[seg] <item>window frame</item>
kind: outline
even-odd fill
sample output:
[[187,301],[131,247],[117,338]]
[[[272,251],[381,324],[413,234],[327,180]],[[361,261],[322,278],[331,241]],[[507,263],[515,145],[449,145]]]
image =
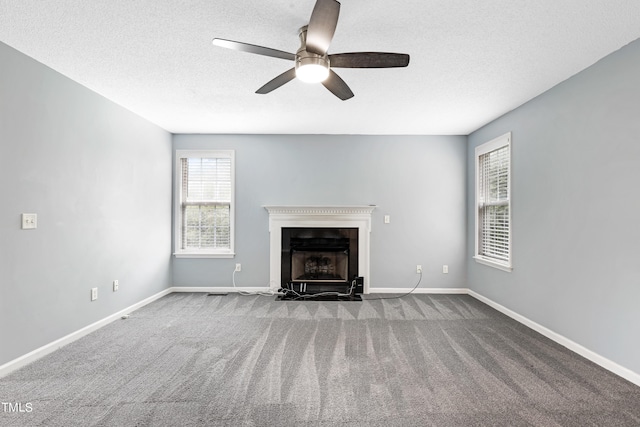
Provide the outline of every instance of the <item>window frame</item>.
[[[505,271],[509,272],[513,271],[512,221],[511,193],[512,181],[512,139],[511,132],[507,133],[480,145],[475,148],[475,201],[474,205],[475,213],[475,239],[474,258],[476,262]],[[480,182],[480,159],[483,155],[500,149],[508,146],[507,196],[508,218],[508,259],[505,261],[482,254],[480,250],[482,229],[480,222],[480,197],[481,193]]]
[[[177,258],[235,258],[235,150],[175,150],[174,177],[174,251],[173,255]],[[231,159],[231,174],[230,221],[229,239],[230,247],[223,249],[218,248],[202,249],[181,249],[182,235],[182,223],[183,219],[182,210],[182,167],[181,163],[183,158],[227,158]]]

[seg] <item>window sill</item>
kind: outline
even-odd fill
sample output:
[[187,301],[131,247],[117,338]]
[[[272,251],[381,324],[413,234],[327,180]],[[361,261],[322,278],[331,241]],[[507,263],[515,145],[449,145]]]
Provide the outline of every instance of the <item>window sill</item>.
[[174,253],[173,255],[177,258],[234,258],[236,253]]
[[509,265],[502,263],[497,262],[480,256],[474,256],[475,261],[480,264],[486,265],[500,270],[508,272],[512,272],[513,268]]

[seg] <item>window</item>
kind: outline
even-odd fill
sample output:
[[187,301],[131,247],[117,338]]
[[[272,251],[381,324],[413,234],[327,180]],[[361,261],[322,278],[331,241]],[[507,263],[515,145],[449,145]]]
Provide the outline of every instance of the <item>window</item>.
[[511,195],[510,158],[511,132],[477,147],[475,151],[476,167],[476,244],[475,259],[479,262],[510,272],[512,268],[511,239],[511,210],[510,203]]
[[195,151],[177,150],[176,155],[176,164],[175,255],[179,257],[234,257],[234,151]]

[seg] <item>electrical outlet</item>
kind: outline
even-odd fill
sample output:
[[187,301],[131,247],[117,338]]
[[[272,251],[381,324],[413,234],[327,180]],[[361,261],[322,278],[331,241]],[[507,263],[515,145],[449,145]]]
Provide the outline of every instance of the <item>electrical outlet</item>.
[[22,229],[36,229],[37,227],[37,214],[33,213],[23,213],[22,216]]
[[114,280],[113,283],[113,291],[115,292],[119,290],[119,282],[118,280]]
[[241,270],[241,265],[240,263],[236,263],[235,267],[235,271],[238,272],[242,271]]
[[389,224],[390,222],[390,215],[384,215],[384,222],[385,224]]
[[448,274],[449,271],[448,266],[449,265],[443,265],[442,269],[442,273],[444,274]]
[[422,272],[422,267],[421,265],[417,265],[416,270],[416,274],[421,274]]
[[98,299],[98,288],[92,288],[91,291],[91,301],[94,301]]

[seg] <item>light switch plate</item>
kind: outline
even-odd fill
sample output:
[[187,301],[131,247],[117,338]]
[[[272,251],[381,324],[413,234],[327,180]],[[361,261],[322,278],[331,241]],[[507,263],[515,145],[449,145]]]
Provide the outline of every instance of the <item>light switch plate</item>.
[[37,214],[33,213],[23,213],[22,216],[22,229],[36,229],[37,227]]

